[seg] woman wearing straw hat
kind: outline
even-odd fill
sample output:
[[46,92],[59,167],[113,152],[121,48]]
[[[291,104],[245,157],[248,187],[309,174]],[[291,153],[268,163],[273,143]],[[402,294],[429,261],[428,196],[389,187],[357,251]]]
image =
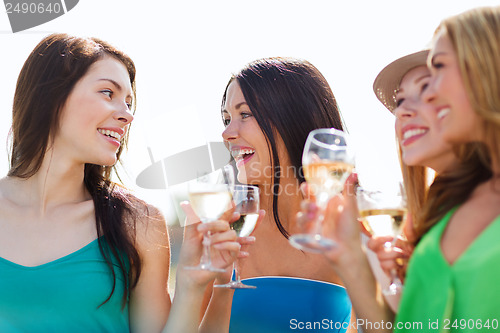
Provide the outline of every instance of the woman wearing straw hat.
[[[441,139],[439,133],[439,124],[435,108],[430,104],[425,102],[422,97],[430,79],[430,74],[425,64],[428,51],[421,51],[398,59],[382,70],[375,80],[374,91],[381,102],[396,115],[396,133],[400,146],[400,153],[405,184],[408,194],[410,222],[404,230],[411,244],[416,244],[432,225],[421,221],[428,219],[436,221],[446,213],[436,208],[436,202],[441,202],[439,194],[442,187],[455,184],[468,177],[467,185],[457,190],[457,197],[463,198],[463,194],[468,193],[478,182],[483,181],[489,175],[485,167],[481,164],[475,151],[477,147],[468,147],[454,153],[452,146]],[[334,198],[327,209],[327,216],[337,224],[335,237],[339,242],[339,248],[325,254],[331,261],[344,281],[352,299],[358,318],[365,319],[365,330],[378,332],[384,329],[390,331],[392,327],[393,314],[386,305],[380,302],[375,282],[363,252],[359,245],[358,224],[353,221],[357,217],[355,201],[352,196],[344,199]],[[393,239],[384,237],[369,241],[369,246],[376,251],[383,267],[386,271],[400,267],[393,259],[408,255],[408,253],[394,252],[388,253],[383,250],[382,244]],[[427,167],[435,170],[438,176],[429,191],[427,190],[426,173]],[[390,322],[385,326],[379,326],[374,330],[370,323]],[[337,208],[340,203],[345,208],[340,216]],[[353,186],[352,182],[348,182],[347,187]],[[361,264],[352,265],[353,261]]]

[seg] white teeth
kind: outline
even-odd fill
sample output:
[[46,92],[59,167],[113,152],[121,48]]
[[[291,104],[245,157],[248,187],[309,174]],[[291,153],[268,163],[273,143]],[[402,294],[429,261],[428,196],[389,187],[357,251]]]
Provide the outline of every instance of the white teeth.
[[238,153],[243,154],[251,154],[255,152],[253,149],[243,149]]
[[243,158],[243,155],[247,154],[251,154],[255,153],[255,150],[251,149],[250,149],[244,148],[246,149],[239,149],[241,150],[236,149],[232,151],[232,155],[235,159],[238,158]]
[[440,119],[444,118],[450,111],[450,108],[447,108],[440,110],[437,115],[437,118]]
[[120,141],[121,137],[120,134],[114,131],[101,129],[98,129],[98,132],[104,135],[109,136],[119,141]]
[[428,131],[425,129],[412,129],[403,133],[403,140],[405,140],[411,137],[422,134]]

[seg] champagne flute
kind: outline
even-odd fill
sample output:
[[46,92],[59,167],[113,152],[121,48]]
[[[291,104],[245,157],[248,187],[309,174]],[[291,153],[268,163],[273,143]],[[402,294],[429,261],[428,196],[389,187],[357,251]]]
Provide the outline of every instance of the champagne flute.
[[[227,165],[222,168],[214,172],[201,176],[194,181],[188,184],[188,193],[191,205],[195,213],[200,219],[202,223],[207,223],[215,221],[221,217],[223,213],[230,208],[232,196],[232,191],[234,187],[234,171],[231,165]],[[216,272],[225,272],[224,269],[214,267],[211,262],[210,249],[210,233],[203,234],[203,251],[199,266],[193,266],[183,267],[187,269],[206,270]]]
[[307,223],[305,232],[300,234],[295,234],[290,237],[290,243],[295,247],[299,249],[315,253],[319,253],[332,248],[337,244],[332,240],[322,235],[324,211],[330,198],[338,194],[342,191],[344,184],[354,167],[354,157],[352,152],[348,147],[345,133],[337,129],[317,129],[310,132],[306,141],[303,153],[302,162],[304,170],[304,176],[310,189],[315,196],[316,202],[320,209],[320,213],[314,222]]
[[[259,216],[259,188],[255,186],[243,185],[236,185],[233,194],[233,200],[235,204],[235,212],[240,213],[240,218],[236,221],[230,224],[231,229],[235,230],[239,237],[247,237],[252,233],[256,226]],[[222,285],[214,285],[214,287],[237,289],[255,289],[255,286],[248,285],[241,283],[239,268],[239,258],[233,264],[233,269],[234,273],[230,282]]]
[[[371,235],[378,236],[393,236],[393,242],[388,242],[383,246],[389,250],[394,246],[398,236],[401,234],[402,228],[407,216],[406,201],[403,188],[400,183],[400,192],[391,194],[379,191],[370,191],[359,187],[357,190],[357,201],[359,210],[360,220],[364,227]],[[383,290],[384,295],[396,295],[403,287],[402,283],[397,274],[396,270],[392,269],[390,273],[391,275],[391,281],[389,287]]]

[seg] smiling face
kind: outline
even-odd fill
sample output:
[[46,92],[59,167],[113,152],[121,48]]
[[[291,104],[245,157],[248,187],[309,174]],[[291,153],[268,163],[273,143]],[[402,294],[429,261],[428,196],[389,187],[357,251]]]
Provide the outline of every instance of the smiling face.
[[226,127],[222,135],[224,140],[229,144],[229,148],[233,157],[235,158],[238,171],[238,181],[245,184],[269,184],[272,178],[271,157],[267,142],[265,136],[253,115],[245,100],[243,93],[237,81],[234,79],[228,87],[226,94],[226,98],[222,113],[223,120]]
[[394,112],[396,116],[395,128],[402,152],[402,159],[405,164],[411,166],[424,166],[429,167],[437,171],[438,173],[444,171],[455,159],[451,149],[451,145],[443,141],[440,135],[440,129],[436,109],[434,106],[423,101],[422,96],[430,80],[430,73],[426,66],[422,65],[407,72],[402,79],[396,97],[396,102],[397,106]]
[[129,110],[132,102],[132,89],[128,72],[124,64],[109,55],[92,64],[87,72],[76,84],[62,107],[58,130],[55,134],[53,144],[54,151],[60,152],[66,156],[73,162],[79,164],[89,163],[100,165],[113,165],[116,161],[116,154],[123,138],[133,117]]
[[467,96],[467,92],[462,78],[457,56],[454,50],[453,46],[444,29],[442,29],[438,34],[434,45],[429,55],[429,65],[432,77],[429,83],[429,87],[424,94],[424,99],[435,106],[443,139],[450,143],[463,143],[475,141],[481,141],[481,124],[479,116],[475,113]]

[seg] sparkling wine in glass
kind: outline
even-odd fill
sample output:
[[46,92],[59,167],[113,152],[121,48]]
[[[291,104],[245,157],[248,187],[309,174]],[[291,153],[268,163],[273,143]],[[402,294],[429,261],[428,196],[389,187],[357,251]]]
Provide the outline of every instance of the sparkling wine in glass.
[[[360,221],[368,232],[374,236],[394,236],[393,241],[385,244],[386,249],[391,249],[395,244],[397,237],[402,233],[402,225],[405,223],[407,215],[406,201],[403,189],[400,185],[400,192],[391,194],[380,191],[370,191],[359,187],[357,190],[357,200],[359,211]],[[384,295],[396,295],[403,288],[402,283],[395,270],[391,270],[391,282],[388,288],[383,290]]]
[[387,208],[385,209],[372,209],[360,210],[360,219],[365,228],[371,235],[378,236],[391,236],[400,234],[402,225],[406,221],[407,210],[403,208]]
[[[240,218],[234,222],[229,226],[238,233],[238,237],[247,237],[252,233],[256,226],[259,216],[259,188],[255,186],[243,185],[236,185],[233,194],[233,199],[235,206],[235,212],[240,213]],[[236,260],[233,265],[233,269],[234,273],[230,282],[222,285],[214,285],[214,287],[237,289],[255,289],[256,286],[246,285],[241,282],[239,270],[239,260]]]
[[320,212],[315,221],[308,222],[302,227],[302,233],[292,235],[289,242],[296,248],[310,252],[319,253],[334,247],[336,242],[322,235],[324,214],[323,213],[330,198],[338,194],[342,191],[345,181],[351,173],[354,167],[354,156],[347,144],[346,136],[344,132],[333,129],[319,129],[311,131],[308,136],[303,152],[302,163],[304,172],[304,176],[310,189],[316,198],[316,204],[320,207]]
[[[196,214],[200,219],[202,223],[207,223],[215,221],[221,217],[223,213],[230,209],[232,197],[232,191],[234,187],[234,171],[231,165],[226,166],[212,173],[201,176],[194,181],[188,184],[188,193],[191,206]],[[203,253],[199,265],[193,267],[189,266],[183,268],[190,269],[205,270],[217,272],[224,272],[224,269],[214,267],[211,262],[210,251],[210,232],[203,235]]]

